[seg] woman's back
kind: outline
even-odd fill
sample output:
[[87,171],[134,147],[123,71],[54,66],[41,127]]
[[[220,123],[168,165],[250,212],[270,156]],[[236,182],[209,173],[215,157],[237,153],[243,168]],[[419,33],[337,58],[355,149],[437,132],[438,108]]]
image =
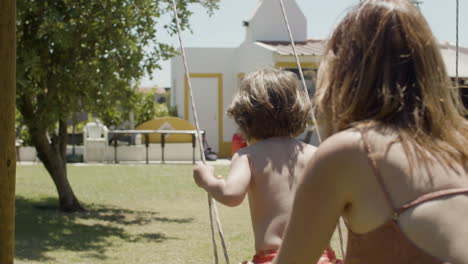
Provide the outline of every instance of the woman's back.
[[[362,130],[358,132],[345,131],[341,133],[350,135],[336,135],[352,138],[359,146],[361,154],[353,157],[361,170],[351,177],[352,202],[345,214],[350,228],[347,263],[367,263],[377,261],[381,263],[436,263],[468,263],[468,252],[465,248],[468,243],[468,166],[447,165],[439,158],[435,157],[425,150],[420,148],[425,157],[424,161],[409,158],[404,146],[401,142],[395,142],[396,135],[379,129]],[[414,146],[408,145],[410,153],[414,153]]]
[[[468,243],[468,124],[464,116],[467,112],[447,74],[439,45],[423,15],[409,0],[363,0],[350,11],[337,26],[328,42],[318,75],[316,92],[314,96],[317,125],[323,139],[333,134],[319,148],[311,161],[302,185],[298,189],[292,214],[279,257],[279,263],[305,263],[308,253],[317,257],[330,237],[340,216],[345,214],[350,230],[346,264],[363,263],[468,263],[468,252],[464,249]],[[358,131],[352,127],[369,128]],[[331,198],[323,199],[327,195]]]

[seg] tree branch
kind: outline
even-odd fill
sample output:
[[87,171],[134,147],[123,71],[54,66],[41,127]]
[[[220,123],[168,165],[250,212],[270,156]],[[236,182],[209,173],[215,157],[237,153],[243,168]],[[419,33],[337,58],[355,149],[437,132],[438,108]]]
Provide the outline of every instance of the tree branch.
[[59,127],[58,142],[60,150],[60,153],[64,161],[66,161],[66,155],[67,137],[67,125],[65,120],[61,119],[60,121],[59,119]]

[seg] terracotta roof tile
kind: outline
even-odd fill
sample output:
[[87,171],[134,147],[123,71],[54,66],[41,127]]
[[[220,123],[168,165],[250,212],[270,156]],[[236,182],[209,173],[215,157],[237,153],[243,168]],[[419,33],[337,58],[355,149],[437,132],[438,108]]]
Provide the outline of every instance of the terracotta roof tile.
[[[326,40],[318,40],[311,39],[301,42],[295,42],[296,50],[299,56],[304,56],[310,55],[317,56],[321,56],[325,50]],[[280,55],[293,55],[293,51],[291,43],[286,41],[257,41],[257,43],[275,52]]]
[[[310,40],[299,42],[295,42],[297,52],[299,56],[305,56],[309,55],[316,56],[322,56],[325,50],[327,40],[323,40],[309,39]],[[293,55],[293,52],[291,43],[287,41],[257,41],[256,44],[272,51],[279,55],[284,55],[289,56]],[[440,43],[441,52],[445,62],[449,76],[454,77],[455,75],[455,65],[456,49],[455,45],[448,43]],[[468,78],[468,48],[460,46],[459,49],[459,76],[463,78]]]

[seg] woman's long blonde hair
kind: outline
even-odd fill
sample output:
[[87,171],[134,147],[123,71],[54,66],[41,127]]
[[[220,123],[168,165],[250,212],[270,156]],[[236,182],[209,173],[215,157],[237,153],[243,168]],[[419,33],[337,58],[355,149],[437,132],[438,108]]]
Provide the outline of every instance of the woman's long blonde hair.
[[462,116],[467,114],[457,90],[453,88],[447,74],[438,44],[433,35],[427,22],[418,9],[408,0],[367,0],[362,2],[351,11],[337,27],[327,45],[326,54],[318,79],[318,88],[315,100],[315,108],[320,119],[324,120],[329,133],[336,133],[361,123],[375,123],[394,129],[403,141],[409,140],[420,148],[425,149],[449,162],[455,161],[464,163],[468,162],[468,123]]

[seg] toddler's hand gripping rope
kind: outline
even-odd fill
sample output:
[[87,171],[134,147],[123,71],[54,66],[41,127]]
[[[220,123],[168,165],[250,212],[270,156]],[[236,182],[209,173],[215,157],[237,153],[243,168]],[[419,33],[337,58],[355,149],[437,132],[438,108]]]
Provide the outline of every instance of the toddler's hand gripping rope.
[[[206,164],[206,159],[204,155],[204,147],[197,114],[195,105],[188,66],[184,47],[181,35],[181,31],[177,9],[177,6],[175,0],[172,0],[172,3],[174,15],[174,19],[176,23],[179,42],[180,44],[185,73],[185,77],[187,81],[188,88],[192,111],[194,117],[197,133],[197,137],[200,148],[200,154],[203,164],[207,165]],[[223,232],[216,204],[213,198],[209,194],[208,196],[209,214],[212,239],[215,262],[215,264],[218,264],[218,259],[217,246],[215,237],[213,219],[213,215],[214,215],[216,222],[226,263],[226,264],[230,264],[226,246]]]

